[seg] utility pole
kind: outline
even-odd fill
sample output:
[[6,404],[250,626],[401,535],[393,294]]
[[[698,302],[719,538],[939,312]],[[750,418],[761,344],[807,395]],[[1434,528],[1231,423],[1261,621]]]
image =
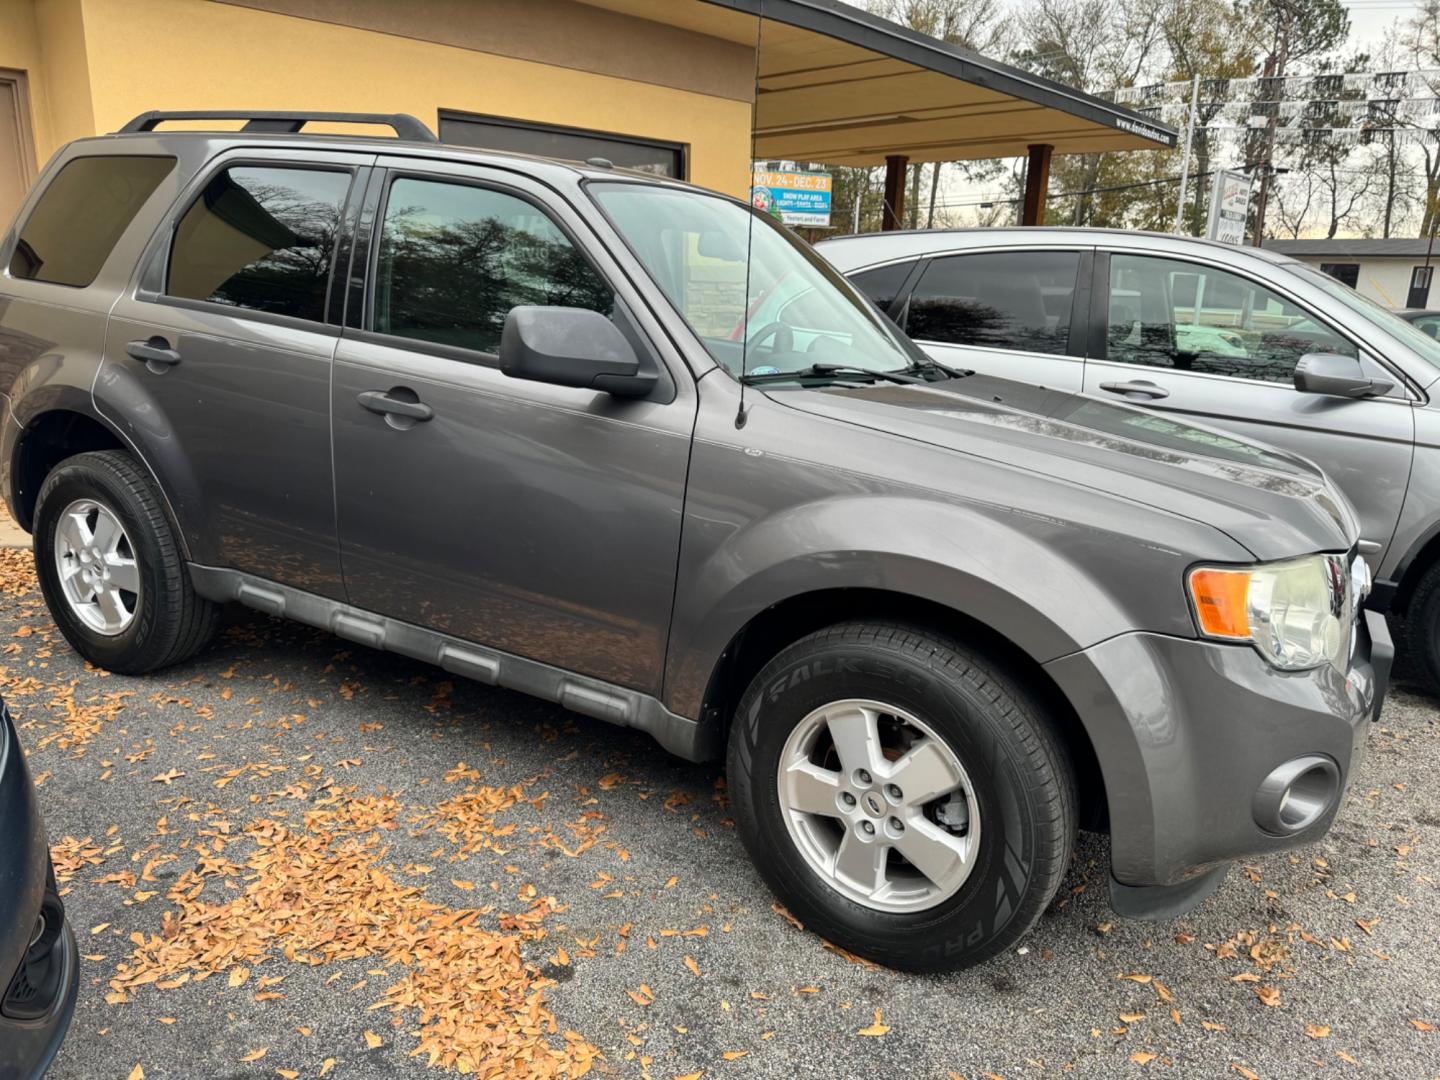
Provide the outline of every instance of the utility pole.
[[1196,128],[1198,107],[1199,77],[1198,73],[1192,77],[1192,93],[1185,140],[1174,224],[1172,231],[1177,235],[1181,234],[1183,213],[1186,200],[1188,178],[1194,134]]

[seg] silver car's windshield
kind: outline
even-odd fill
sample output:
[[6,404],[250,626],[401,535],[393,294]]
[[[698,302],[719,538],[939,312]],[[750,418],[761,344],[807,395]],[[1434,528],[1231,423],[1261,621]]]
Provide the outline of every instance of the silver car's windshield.
[[1406,320],[1400,318],[1383,306],[1308,264],[1296,262],[1285,264],[1287,268],[1322,288],[1345,305],[1373,322],[1407,346],[1418,356],[1435,368],[1440,369],[1440,343]]
[[820,363],[897,372],[925,362],[914,346],[836,271],[775,221],[729,199],[696,191],[634,183],[591,183],[588,189],[655,281],[697,335],[713,358],[732,373],[761,376],[804,370]]

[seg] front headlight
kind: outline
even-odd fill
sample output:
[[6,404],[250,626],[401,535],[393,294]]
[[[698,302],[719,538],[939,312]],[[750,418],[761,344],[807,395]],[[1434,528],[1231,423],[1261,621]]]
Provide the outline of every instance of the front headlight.
[[1284,670],[1303,670],[1329,663],[1343,671],[1350,649],[1355,604],[1364,597],[1356,595],[1356,583],[1369,575],[1354,576],[1344,555],[1312,555],[1288,561],[1244,567],[1201,567],[1190,570],[1187,588],[1203,635],[1222,640],[1250,642],[1272,665]]

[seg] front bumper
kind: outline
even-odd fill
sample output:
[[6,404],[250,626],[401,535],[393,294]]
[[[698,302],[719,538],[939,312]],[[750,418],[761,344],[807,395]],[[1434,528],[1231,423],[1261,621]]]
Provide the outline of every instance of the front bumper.
[[[1363,751],[1370,722],[1379,715],[1394,650],[1382,615],[1367,611],[1357,629],[1349,671],[1343,674],[1328,667],[1305,672],[1282,672],[1272,667],[1250,647],[1144,633],[1125,634],[1045,665],[1076,710],[1094,745],[1105,784],[1111,828],[1113,878],[1124,887],[1171,886],[1156,893],[1156,910],[1173,912],[1175,896],[1206,893],[1189,881],[1237,858],[1261,855],[1315,841],[1328,830]],[[1297,758],[1311,754],[1325,756],[1339,767],[1340,789],[1325,811],[1299,831],[1278,836],[1259,826],[1254,806],[1257,790],[1274,769]]]
[[0,702],[0,1080],[28,1080],[42,1076],[62,1042],[74,1011],[79,979],[78,950],[56,890],[45,831],[36,806],[33,786],[10,717]]

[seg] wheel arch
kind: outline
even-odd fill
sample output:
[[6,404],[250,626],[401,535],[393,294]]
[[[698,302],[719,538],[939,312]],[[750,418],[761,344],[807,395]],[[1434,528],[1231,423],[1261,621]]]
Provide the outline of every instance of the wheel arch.
[[[119,450],[131,456],[155,483],[172,524],[177,520],[169,495],[150,463],[126,435],[90,406],[89,395],[55,386],[39,401],[27,401],[14,412],[14,443],[5,459],[8,471],[3,493],[18,524],[27,531],[33,530],[36,500],[46,477],[61,462],[80,453],[103,450]],[[175,532],[185,558],[190,556],[183,531],[177,528]]]
[[1094,744],[1074,707],[1039,661],[1014,641],[977,617],[928,597],[888,589],[836,587],[797,593],[756,613],[735,633],[713,668],[705,688],[701,713],[702,723],[714,726],[713,746],[724,747],[735,708],[748,685],[770,659],[787,646],[817,630],[845,621],[891,621],[952,638],[982,655],[1037,700],[1074,768],[1079,788],[1082,827],[1098,829],[1108,825],[1108,802]]

